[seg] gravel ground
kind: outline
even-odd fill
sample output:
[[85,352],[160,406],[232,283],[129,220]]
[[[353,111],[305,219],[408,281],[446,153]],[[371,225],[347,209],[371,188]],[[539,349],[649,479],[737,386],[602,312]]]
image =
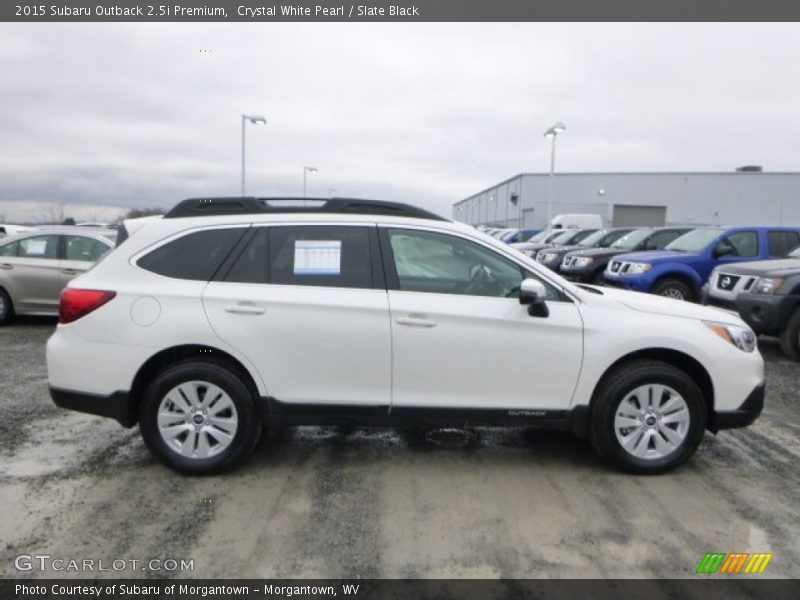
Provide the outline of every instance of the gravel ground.
[[[125,430],[112,421],[57,409],[47,396],[44,345],[54,322],[30,319],[0,330],[0,576],[107,576],[115,573],[16,572],[13,558],[21,554],[49,554],[52,558],[104,560],[193,559],[194,570],[179,575],[198,577],[414,577],[439,578],[628,577],[690,577],[706,551],[774,552],[766,577],[800,577],[800,408],[800,366],[782,357],[774,341],[760,341],[767,362],[768,390],[765,412],[751,428],[707,436],[694,458],[677,472],[659,477],[626,476],[612,471],[596,458],[588,444],[567,434],[526,430],[478,430],[470,443],[453,449],[407,439],[391,431],[303,428],[264,439],[244,467],[228,475],[202,478],[179,476],[157,463],[148,453],[136,430]],[[131,577],[176,575],[138,565],[118,574]]]

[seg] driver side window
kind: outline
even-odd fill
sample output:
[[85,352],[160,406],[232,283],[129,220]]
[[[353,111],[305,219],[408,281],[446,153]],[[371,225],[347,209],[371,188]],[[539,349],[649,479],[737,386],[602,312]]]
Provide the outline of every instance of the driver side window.
[[[519,265],[495,252],[476,243],[451,235],[414,230],[390,229],[388,233],[400,290],[408,291],[494,297],[516,297],[523,277],[528,276]],[[558,293],[545,282],[549,299],[558,299]]]

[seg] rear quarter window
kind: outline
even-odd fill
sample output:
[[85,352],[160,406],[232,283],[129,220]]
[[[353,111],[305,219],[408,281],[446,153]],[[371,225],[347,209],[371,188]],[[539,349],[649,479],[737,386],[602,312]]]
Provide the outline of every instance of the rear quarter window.
[[144,269],[164,276],[178,279],[208,281],[212,278],[239,239],[245,234],[247,228],[226,228],[224,229],[213,229],[194,232],[167,243],[152,251],[138,260],[137,265]]

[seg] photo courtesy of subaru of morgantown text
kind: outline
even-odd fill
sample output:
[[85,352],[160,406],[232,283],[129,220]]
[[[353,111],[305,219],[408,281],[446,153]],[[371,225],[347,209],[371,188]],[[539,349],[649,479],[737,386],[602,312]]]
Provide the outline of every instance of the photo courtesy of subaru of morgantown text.
[[800,119],[800,30],[774,7],[734,6],[716,20],[702,14],[707,0],[680,9],[698,15],[692,23],[675,6],[576,1],[574,16],[596,22],[564,22],[563,5],[472,2],[352,7],[299,1],[289,9],[227,2],[149,8],[135,0],[118,16],[110,0],[91,7],[87,16],[0,8],[0,387],[0,598],[226,598],[282,597],[583,598],[587,583],[598,596],[797,598],[800,557]]

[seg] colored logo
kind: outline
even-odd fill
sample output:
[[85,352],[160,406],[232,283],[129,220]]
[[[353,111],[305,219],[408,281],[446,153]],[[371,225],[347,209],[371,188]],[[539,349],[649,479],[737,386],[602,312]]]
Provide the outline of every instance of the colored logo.
[[759,574],[764,572],[773,556],[773,553],[706,553],[695,573],[704,574]]

